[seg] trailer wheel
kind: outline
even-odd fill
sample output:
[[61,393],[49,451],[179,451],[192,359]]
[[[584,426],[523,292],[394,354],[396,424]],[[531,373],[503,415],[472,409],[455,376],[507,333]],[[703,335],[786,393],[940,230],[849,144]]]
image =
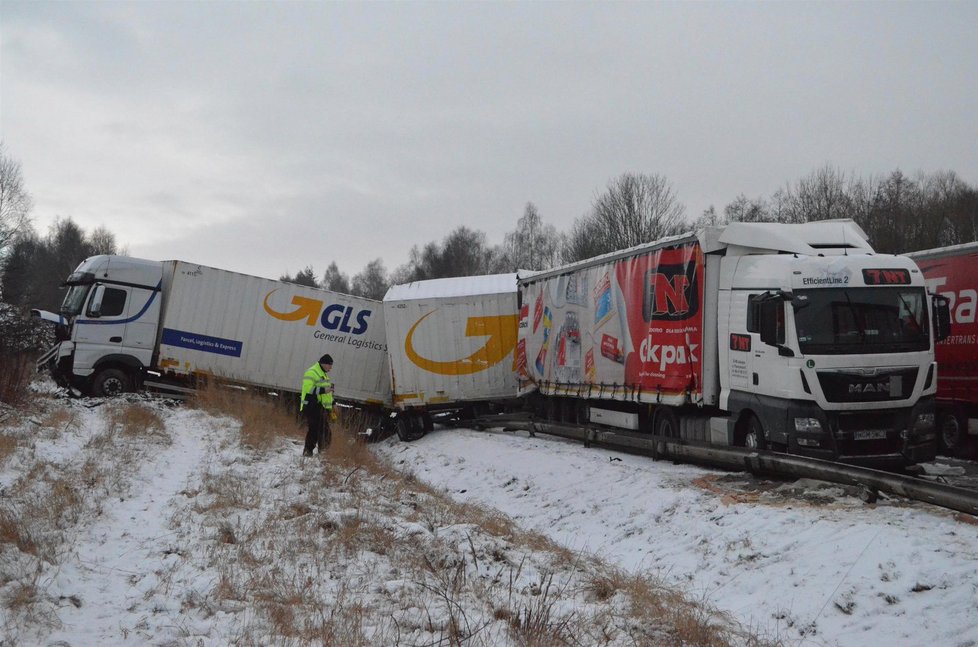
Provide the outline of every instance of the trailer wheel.
[[421,438],[424,434],[424,430],[419,418],[410,414],[406,414],[398,417],[396,424],[396,430],[399,440],[403,442],[410,442]]
[[970,452],[969,441],[967,434],[967,421],[960,411],[952,410],[943,411],[939,415],[938,428],[940,445],[946,454],[958,457],[966,458]]
[[654,417],[654,435],[669,438],[679,438],[679,426],[678,419],[674,411],[669,406],[661,406],[656,409]]
[[99,371],[95,376],[92,382],[92,393],[97,397],[113,397],[132,390],[132,382],[129,375],[125,371],[115,368],[107,368]]
[[743,446],[749,449],[758,450],[763,450],[767,449],[767,442],[764,436],[764,432],[762,424],[757,416],[751,413],[747,415],[744,425]]

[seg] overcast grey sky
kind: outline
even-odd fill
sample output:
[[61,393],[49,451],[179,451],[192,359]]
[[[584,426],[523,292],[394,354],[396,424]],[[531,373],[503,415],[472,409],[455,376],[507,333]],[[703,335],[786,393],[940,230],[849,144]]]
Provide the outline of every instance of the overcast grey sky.
[[86,229],[105,225],[133,255],[156,259],[181,259],[274,278],[312,264],[320,275],[333,259],[351,276],[379,256],[389,271],[406,262],[411,246],[439,240],[460,224],[483,231],[498,245],[532,200],[545,221],[566,232],[613,177],[628,172],[663,174],[693,219],[711,204],[720,210],[738,195],[765,196],[827,164],[862,177],[887,173],[951,170],[973,185],[978,177],[978,2],[646,3],[13,2],[0,2],[0,130],[9,155],[20,161],[40,233],[58,216],[69,216]]

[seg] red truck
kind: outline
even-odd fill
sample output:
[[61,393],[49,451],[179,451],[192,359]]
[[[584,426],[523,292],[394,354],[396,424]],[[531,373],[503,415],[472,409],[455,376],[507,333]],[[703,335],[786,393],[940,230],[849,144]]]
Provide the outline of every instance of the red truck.
[[915,260],[924,274],[928,289],[949,299],[951,318],[950,336],[935,347],[938,365],[937,399],[939,440],[945,453],[964,458],[978,458],[978,241],[965,244],[916,252],[907,255]]

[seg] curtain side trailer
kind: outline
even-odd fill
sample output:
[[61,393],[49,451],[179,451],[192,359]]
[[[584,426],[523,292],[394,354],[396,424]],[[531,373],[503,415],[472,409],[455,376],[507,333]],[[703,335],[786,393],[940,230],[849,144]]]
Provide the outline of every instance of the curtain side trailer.
[[935,307],[928,297],[920,269],[908,258],[875,254],[861,229],[850,220],[801,224],[734,223],[674,237],[529,276],[520,281],[522,304],[517,361],[522,392],[543,398],[542,408],[552,414],[696,443],[764,448],[841,461],[891,467],[932,459],[935,451],[934,404],[936,373],[934,354]]
[[948,299],[951,319],[950,335],[936,346],[936,357],[939,368],[937,388],[938,436],[943,450],[949,454],[967,458],[978,458],[978,241],[966,244],[916,252],[907,255],[918,263],[931,290]]

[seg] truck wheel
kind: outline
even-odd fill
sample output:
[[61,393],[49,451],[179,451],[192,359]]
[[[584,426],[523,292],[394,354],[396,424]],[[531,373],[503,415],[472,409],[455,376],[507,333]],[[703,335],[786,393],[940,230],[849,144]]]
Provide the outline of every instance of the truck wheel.
[[679,426],[677,417],[673,410],[667,406],[659,406],[655,413],[654,420],[654,435],[669,438],[679,438]]
[[748,414],[744,424],[743,446],[749,449],[758,450],[763,450],[767,449],[767,443],[764,436],[763,426],[757,416],[753,414]]
[[412,415],[407,414],[398,417],[396,424],[396,430],[399,440],[403,442],[410,442],[420,438],[425,434],[419,423],[420,421]]
[[938,423],[939,439],[942,450],[948,455],[965,458],[969,453],[969,440],[967,436],[967,421],[960,411],[949,410],[940,413]]
[[96,375],[92,383],[92,393],[97,397],[113,397],[132,390],[132,383],[128,374],[124,370],[113,368],[100,370]]

